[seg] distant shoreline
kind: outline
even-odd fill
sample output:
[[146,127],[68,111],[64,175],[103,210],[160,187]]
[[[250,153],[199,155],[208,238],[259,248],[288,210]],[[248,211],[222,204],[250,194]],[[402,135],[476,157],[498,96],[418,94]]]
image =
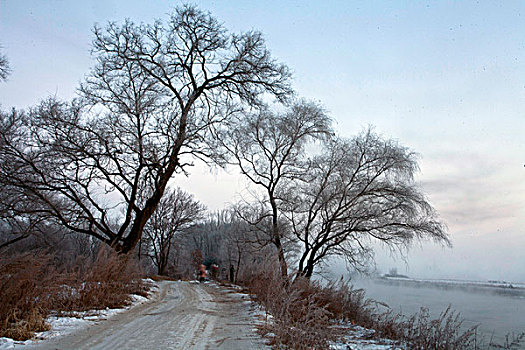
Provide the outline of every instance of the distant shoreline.
[[519,283],[500,281],[478,281],[438,279],[416,279],[401,275],[392,276],[387,274],[375,279],[377,281],[381,283],[392,284],[404,284],[408,285],[426,287],[446,289],[457,289],[487,292],[511,296],[520,296],[525,297],[525,283]]

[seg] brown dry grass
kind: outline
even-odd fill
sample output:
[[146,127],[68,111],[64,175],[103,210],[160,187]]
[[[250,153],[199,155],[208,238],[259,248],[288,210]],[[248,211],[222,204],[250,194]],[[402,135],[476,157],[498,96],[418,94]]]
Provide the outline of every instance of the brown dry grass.
[[321,297],[317,291],[307,288],[307,282],[292,283],[287,280],[283,280],[276,274],[254,275],[248,283],[250,291],[256,295],[257,299],[273,317],[273,322],[268,322],[264,328],[262,333],[273,333],[272,345],[277,346],[284,345],[296,349],[327,349],[329,341],[335,339],[335,334],[330,326],[331,313],[328,309],[328,305],[321,305],[318,301]]
[[75,264],[75,269],[69,282],[61,287],[56,299],[56,309],[60,310],[79,311],[83,311],[95,309],[114,308],[119,308],[127,305],[131,302],[130,298],[130,294],[147,295],[147,288],[141,281],[142,274],[137,265],[129,256],[120,256],[112,250],[104,248],[99,250],[94,259],[83,257],[78,258]]
[[79,257],[69,266],[58,266],[54,255],[40,252],[35,252],[0,258],[0,337],[9,337],[19,341],[31,338],[35,332],[47,330],[49,327],[44,320],[52,313],[59,314],[65,311],[83,311],[96,309],[115,308],[130,304],[130,294],[146,295],[147,289],[141,279],[142,275],[136,264],[130,257],[120,256],[108,248],[101,248],[95,257]]
[[448,307],[437,319],[431,319],[429,315],[428,310],[423,308],[419,313],[412,316],[405,321],[400,323],[401,338],[405,340],[415,349],[434,349],[438,350],[471,349],[475,346],[475,327],[465,331],[461,331],[462,321],[459,314],[455,312]]
[[51,301],[49,294],[58,278],[56,270],[52,265],[50,256],[42,253],[32,254],[27,253],[8,259],[4,258],[0,259],[0,336],[9,337],[19,341],[30,338],[35,331],[41,331],[49,329],[44,320],[47,314]]

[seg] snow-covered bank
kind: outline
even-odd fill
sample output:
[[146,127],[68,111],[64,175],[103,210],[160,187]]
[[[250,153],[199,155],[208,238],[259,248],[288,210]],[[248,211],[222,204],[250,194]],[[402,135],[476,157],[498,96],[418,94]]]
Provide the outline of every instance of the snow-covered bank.
[[150,279],[144,279],[144,282],[151,286],[147,297],[136,295],[131,295],[131,304],[123,308],[113,309],[107,308],[103,310],[92,310],[80,312],[74,312],[62,313],[69,316],[50,316],[45,320],[51,327],[49,331],[35,333],[35,338],[24,341],[16,341],[10,338],[0,337],[0,350],[18,348],[44,341],[60,336],[69,334],[81,328],[107,319],[115,315],[128,310],[134,307],[142,304],[153,298],[157,294],[159,290],[158,284],[154,281]]
[[376,331],[371,329],[367,329],[357,325],[353,325],[347,321],[333,327],[340,329],[342,333],[340,339],[334,342],[331,342],[330,347],[333,350],[346,350],[350,349],[369,350],[406,350],[406,347],[397,345],[397,342],[387,339],[376,337]]

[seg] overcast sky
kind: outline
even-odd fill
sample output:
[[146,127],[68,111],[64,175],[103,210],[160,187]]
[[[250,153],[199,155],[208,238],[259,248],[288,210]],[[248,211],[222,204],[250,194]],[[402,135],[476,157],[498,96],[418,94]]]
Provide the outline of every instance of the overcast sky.
[[[392,267],[416,277],[486,279],[525,281],[525,48],[525,1],[256,1],[192,1],[209,11],[233,32],[256,29],[264,33],[269,48],[277,59],[288,64],[294,73],[294,86],[300,96],[320,101],[336,121],[338,133],[350,137],[370,124],[382,135],[393,138],[420,154],[421,171],[417,180],[448,226],[454,249],[446,249],[429,244],[413,247],[407,264],[378,252],[378,269],[385,271]],[[155,18],[164,18],[179,1],[136,1],[124,0],[80,1],[0,0],[0,45],[10,61],[13,72],[7,83],[0,84],[0,103],[3,108],[27,108],[50,94],[67,99],[75,96],[75,89],[93,63],[90,53],[93,25],[130,18],[138,22],[150,22]],[[216,173],[208,176],[207,170],[196,168],[189,179],[175,179],[211,209],[218,209],[235,200],[242,185],[235,174]]]

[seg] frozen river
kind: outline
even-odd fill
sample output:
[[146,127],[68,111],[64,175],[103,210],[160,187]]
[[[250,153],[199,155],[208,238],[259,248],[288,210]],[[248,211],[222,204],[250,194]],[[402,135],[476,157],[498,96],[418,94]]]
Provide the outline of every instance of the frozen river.
[[437,318],[450,304],[453,310],[459,311],[464,319],[464,327],[479,325],[478,329],[488,340],[492,337],[499,342],[503,341],[506,334],[511,333],[519,334],[525,331],[525,288],[499,288],[476,284],[436,282],[407,280],[379,280],[364,279],[352,281],[355,287],[365,289],[367,297],[387,303],[393,310],[408,315],[418,312],[423,306],[429,309],[432,317]]

